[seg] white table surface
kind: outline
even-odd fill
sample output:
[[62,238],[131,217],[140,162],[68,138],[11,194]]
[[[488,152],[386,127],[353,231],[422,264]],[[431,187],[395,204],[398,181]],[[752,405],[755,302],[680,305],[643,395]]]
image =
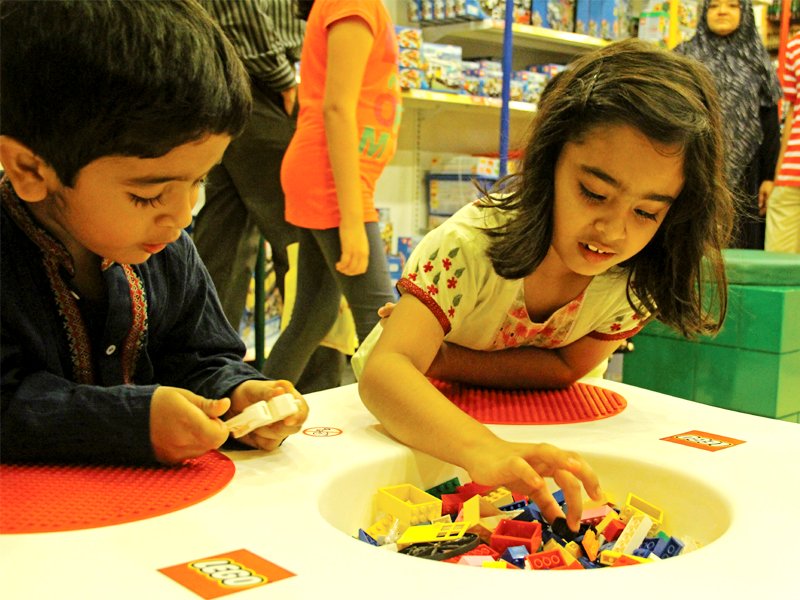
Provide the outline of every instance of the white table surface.
[[[237,469],[232,481],[217,494],[198,504],[163,516],[115,526],[59,533],[0,535],[0,594],[3,598],[116,599],[190,599],[199,597],[164,575],[158,569],[243,548],[297,574],[293,577],[231,595],[236,600],[252,598],[363,598],[417,600],[427,598],[655,598],[800,598],[800,425],[723,410],[604,380],[585,380],[621,393],[629,404],[620,415],[592,422],[566,425],[491,426],[501,437],[514,440],[545,441],[586,454],[601,476],[601,483],[619,501],[631,490],[662,507],[673,527],[706,543],[702,548],[686,555],[646,565],[578,571],[505,571],[452,565],[389,553],[352,538],[358,527],[369,527],[372,497],[379,486],[408,483],[430,487],[463,472],[423,454],[414,452],[389,438],[361,404],[355,384],[307,396],[311,411],[304,428],[335,427],[343,434],[327,438],[296,434],[273,454],[254,451],[228,452]],[[740,445],[714,453],[660,440],[694,429],[746,441]]]

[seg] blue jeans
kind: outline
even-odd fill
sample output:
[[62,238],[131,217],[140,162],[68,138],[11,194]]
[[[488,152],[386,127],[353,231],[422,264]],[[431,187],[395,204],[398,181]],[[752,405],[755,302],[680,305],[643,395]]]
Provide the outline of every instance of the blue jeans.
[[366,273],[356,276],[347,276],[336,271],[335,266],[340,257],[341,251],[338,228],[322,230],[299,229],[298,271],[296,297],[289,325],[280,336],[267,357],[264,372],[268,377],[296,382],[305,369],[311,355],[334,324],[338,316],[341,294],[345,296],[354,318],[358,339],[363,341],[379,320],[378,309],[386,303],[394,301],[387,262],[378,223],[365,223],[369,247],[369,263]]

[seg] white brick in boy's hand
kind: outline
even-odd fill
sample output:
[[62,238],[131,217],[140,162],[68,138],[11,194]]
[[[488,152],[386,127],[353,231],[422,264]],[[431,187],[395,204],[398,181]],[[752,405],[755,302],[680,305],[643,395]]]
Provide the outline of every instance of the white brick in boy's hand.
[[239,438],[258,428],[281,420],[299,411],[299,403],[292,394],[286,393],[266,401],[262,400],[249,406],[238,415],[226,421],[226,425],[235,438]]

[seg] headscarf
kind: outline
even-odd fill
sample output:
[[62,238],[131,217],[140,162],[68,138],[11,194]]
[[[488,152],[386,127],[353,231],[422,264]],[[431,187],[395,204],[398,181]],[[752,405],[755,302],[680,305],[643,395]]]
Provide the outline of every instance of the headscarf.
[[695,58],[704,64],[712,73],[715,79],[723,113],[723,124],[728,134],[728,180],[731,185],[737,185],[741,179],[743,172],[751,162],[763,139],[759,112],[761,107],[775,106],[782,96],[781,86],[769,55],[756,29],[751,0],[739,0],[741,18],[739,28],[727,36],[717,35],[708,28],[707,15],[710,0],[704,0],[695,35],[692,39],[677,46],[675,51]]

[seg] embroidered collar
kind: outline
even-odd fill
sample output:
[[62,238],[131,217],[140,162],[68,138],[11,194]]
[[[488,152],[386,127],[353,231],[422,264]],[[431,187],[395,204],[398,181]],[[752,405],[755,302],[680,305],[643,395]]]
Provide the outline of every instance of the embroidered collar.
[[[58,311],[62,318],[69,346],[74,379],[77,383],[94,384],[96,380],[92,360],[91,342],[86,325],[78,305],[78,296],[68,284],[65,277],[71,279],[75,274],[74,261],[65,246],[34,220],[14,190],[9,179],[5,175],[0,181],[0,200],[4,208],[19,227],[41,250],[43,264],[55,298]],[[123,383],[132,383],[139,352],[144,344],[147,327],[147,303],[143,285],[135,271],[130,265],[118,265],[123,269],[129,285],[132,309],[132,323],[121,352]],[[103,259],[100,266],[104,272],[116,263],[108,259]]]

